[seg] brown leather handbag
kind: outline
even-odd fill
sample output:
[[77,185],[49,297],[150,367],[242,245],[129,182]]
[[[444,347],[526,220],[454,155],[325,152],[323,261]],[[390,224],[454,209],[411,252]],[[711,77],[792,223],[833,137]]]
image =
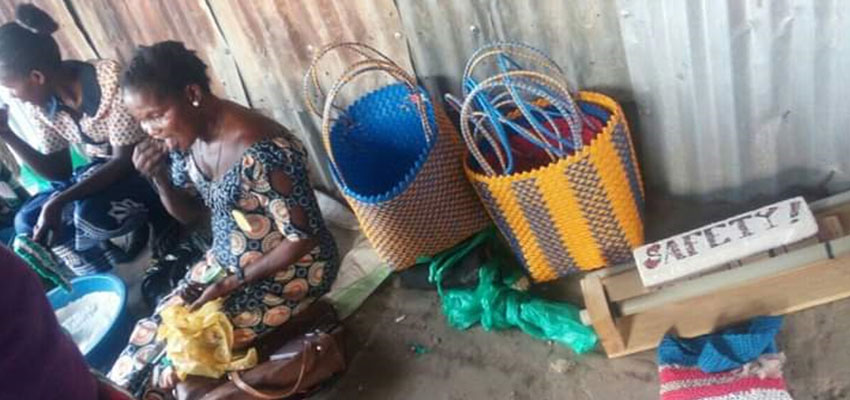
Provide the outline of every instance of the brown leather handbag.
[[[177,386],[175,395],[178,399],[229,400],[261,399],[270,400],[299,398],[321,387],[322,383],[345,370],[346,366],[343,349],[343,330],[335,315],[329,315],[327,306],[317,303],[299,316],[301,321],[291,320],[287,332],[275,332],[273,336],[256,344],[262,359],[268,360],[249,370],[229,373],[227,381],[196,377],[191,377]],[[311,328],[309,332],[297,334],[293,339],[291,334],[293,329],[299,329]],[[279,343],[288,337],[282,345]]]

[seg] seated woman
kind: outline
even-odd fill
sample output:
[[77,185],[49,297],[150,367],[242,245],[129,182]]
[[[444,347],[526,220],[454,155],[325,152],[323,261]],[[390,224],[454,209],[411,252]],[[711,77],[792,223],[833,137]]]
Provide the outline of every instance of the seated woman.
[[[138,49],[125,73],[123,83],[125,104],[147,132],[157,140],[138,146],[133,157],[136,168],[153,180],[168,211],[182,223],[191,224],[209,215],[213,231],[213,245],[205,260],[192,267],[181,285],[160,303],[157,312],[168,304],[187,304],[194,310],[210,300],[224,298],[223,311],[234,324],[235,348],[247,347],[256,339],[283,324],[329,290],[337,272],[339,259],[337,247],[323,220],[307,176],[306,153],[302,144],[281,125],[258,113],[212,94],[205,64],[181,43],[170,41]],[[138,322],[128,345],[111,370],[109,377],[119,384],[135,391],[145,382],[152,361],[162,353],[165,344],[154,339],[160,316],[156,315]],[[174,385],[174,374],[165,373],[156,381],[162,388]]]
[[[133,169],[131,157],[134,146],[146,136],[123,105],[118,84],[120,69],[116,62],[107,60],[90,62],[62,61],[57,43],[50,35],[59,27],[47,14],[29,3],[16,8],[17,21],[0,25],[0,83],[10,94],[24,103],[38,143],[27,143],[9,128],[5,110],[0,111],[0,137],[18,156],[38,173],[51,181],[53,189],[37,195],[24,205],[15,218],[15,227],[18,234],[32,235],[37,242],[48,244],[69,268],[79,275],[102,271],[131,258],[143,247],[147,238],[149,218],[157,230],[167,226],[169,220],[150,184]],[[72,172],[69,144],[82,145],[86,154],[92,159],[91,163]],[[137,233],[136,245],[116,246],[110,239],[127,236]]]

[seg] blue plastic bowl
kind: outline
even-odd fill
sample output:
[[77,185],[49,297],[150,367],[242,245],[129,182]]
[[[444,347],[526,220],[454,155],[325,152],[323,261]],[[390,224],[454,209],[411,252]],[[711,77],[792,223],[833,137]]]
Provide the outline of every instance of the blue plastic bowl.
[[70,293],[60,287],[54,288],[46,294],[53,309],[59,309],[73,301],[90,293],[106,291],[115,293],[120,297],[120,303],[119,312],[117,316],[112,322],[109,328],[101,337],[96,339],[95,344],[84,356],[90,366],[106,374],[125,346],[131,332],[132,322],[126,308],[127,297],[126,292],[126,287],[122,280],[111,274],[97,274],[72,279],[72,289]]

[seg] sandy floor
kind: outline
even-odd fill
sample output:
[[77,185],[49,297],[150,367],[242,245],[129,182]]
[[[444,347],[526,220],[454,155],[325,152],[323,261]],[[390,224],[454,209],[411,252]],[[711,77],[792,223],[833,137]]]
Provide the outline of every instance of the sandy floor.
[[[620,359],[610,360],[599,354],[577,356],[566,348],[533,339],[516,331],[486,332],[477,327],[462,333],[449,327],[444,321],[436,294],[400,288],[391,278],[348,322],[351,359],[349,370],[333,388],[321,395],[319,399],[458,399],[555,399],[641,400],[658,398],[657,367],[653,351]],[[797,400],[815,400],[850,399],[850,301],[846,300],[792,315],[786,318],[779,340],[780,347],[788,357],[788,366],[785,372],[790,389]],[[409,350],[412,343],[427,346],[431,352],[420,356]],[[402,322],[394,323],[398,316],[407,316]]]
[[[645,400],[658,398],[657,365],[653,351],[610,361],[598,353],[576,357],[569,349],[535,340],[518,332],[485,332],[478,327],[461,333],[446,325],[436,293],[403,289],[392,277],[347,323],[350,335],[351,364],[348,373],[331,389],[321,395],[319,399],[397,399],[401,400],[460,399]],[[850,399],[850,300],[845,300],[787,316],[777,341],[789,359],[785,375],[794,398],[800,400],[829,400]],[[667,218],[652,218],[647,237],[660,238],[770,202],[766,199],[748,204],[696,205],[684,199],[655,201],[650,214]],[[547,296],[580,300],[574,279],[547,290]],[[418,356],[409,350],[412,343],[427,346],[431,352]],[[407,316],[399,323],[393,322],[400,316]]]
[[[401,288],[396,277],[391,277],[346,323],[348,330],[349,370],[333,387],[317,396],[321,400],[339,399],[420,400],[445,399],[455,400],[500,399],[559,400],[563,399],[640,400],[658,398],[657,367],[653,351],[610,361],[599,353],[577,356],[566,348],[533,339],[517,331],[485,332],[477,327],[463,333],[448,327],[444,320],[436,293]],[[796,400],[850,399],[850,299],[787,316],[779,340],[780,348],[789,356],[785,376]],[[659,204],[669,218],[650,227],[649,237],[659,237],[684,230],[700,222],[718,219],[746,207],[730,208],[689,207],[686,202],[676,202],[674,207],[663,203]],[[578,300],[574,279],[546,290],[547,296]],[[130,265],[122,268],[118,273],[131,282],[138,282],[146,255]],[[138,301],[138,284],[131,284],[130,297],[139,315],[144,312]],[[413,344],[425,346],[429,351],[419,356],[410,350]],[[679,213],[688,217],[678,218]]]

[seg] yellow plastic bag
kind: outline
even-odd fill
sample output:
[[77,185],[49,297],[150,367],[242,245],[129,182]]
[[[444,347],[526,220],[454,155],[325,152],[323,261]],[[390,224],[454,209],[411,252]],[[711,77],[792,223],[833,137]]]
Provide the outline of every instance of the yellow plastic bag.
[[254,367],[259,359],[254,348],[249,349],[244,356],[238,357],[232,354],[233,339],[233,327],[227,317],[221,311],[222,299],[214,301],[207,303],[195,312],[190,312],[184,305],[173,305],[164,309],[161,313],[162,322],[158,330],[158,338],[166,340],[166,351],[180,379],[184,380],[188,374],[219,379],[228,371],[242,370]]

